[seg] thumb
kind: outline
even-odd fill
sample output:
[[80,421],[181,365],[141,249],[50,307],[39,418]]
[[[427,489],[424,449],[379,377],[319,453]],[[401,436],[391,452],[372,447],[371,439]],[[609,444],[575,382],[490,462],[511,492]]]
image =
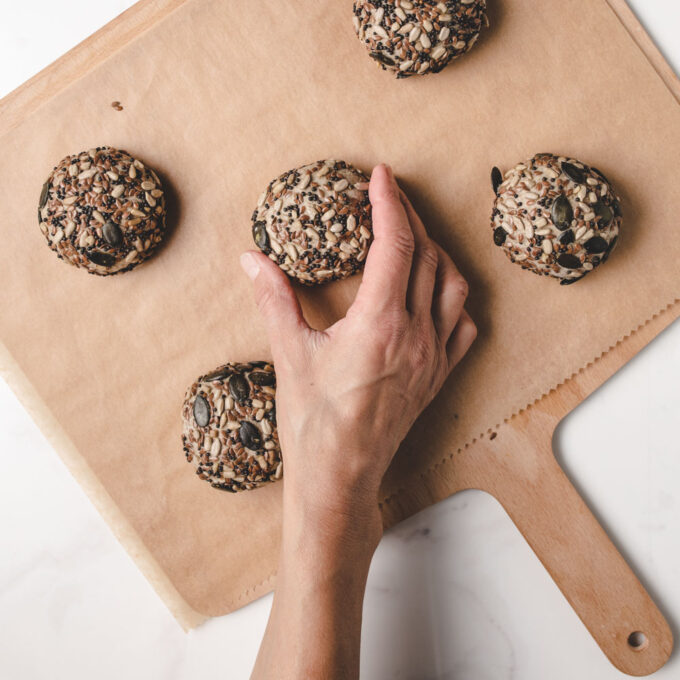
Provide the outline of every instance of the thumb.
[[289,278],[279,267],[264,254],[252,251],[247,251],[240,256],[240,263],[244,271],[253,282],[255,299],[258,308],[264,319],[267,326],[271,345],[296,336],[302,331],[310,329],[304,318],[300,305]]

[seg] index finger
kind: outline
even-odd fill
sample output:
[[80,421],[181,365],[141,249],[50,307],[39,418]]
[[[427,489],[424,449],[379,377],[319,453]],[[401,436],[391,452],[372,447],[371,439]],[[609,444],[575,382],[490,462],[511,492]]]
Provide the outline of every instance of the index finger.
[[356,298],[362,305],[369,301],[373,308],[393,307],[405,309],[414,248],[414,235],[407,215],[400,198],[399,189],[391,169],[385,165],[378,165],[373,171],[369,188],[369,196],[372,206],[372,216],[374,239],[367,256],[363,279]]

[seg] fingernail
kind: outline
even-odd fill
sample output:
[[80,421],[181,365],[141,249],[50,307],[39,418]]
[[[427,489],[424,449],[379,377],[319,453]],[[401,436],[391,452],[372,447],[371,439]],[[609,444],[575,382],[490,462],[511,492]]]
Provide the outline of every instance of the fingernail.
[[245,252],[240,257],[240,263],[243,270],[250,279],[254,280],[257,276],[260,270],[260,265],[257,258],[250,252]]

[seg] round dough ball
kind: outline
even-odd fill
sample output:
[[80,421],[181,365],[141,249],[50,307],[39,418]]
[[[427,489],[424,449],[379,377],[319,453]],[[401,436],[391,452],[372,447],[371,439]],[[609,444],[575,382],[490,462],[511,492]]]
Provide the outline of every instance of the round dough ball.
[[502,175],[498,167],[492,170],[492,183],[496,196],[491,222],[494,244],[501,247],[510,260],[537,274],[550,276],[560,280],[561,285],[568,285],[579,280],[608,259],[617,242],[622,220],[619,198],[602,172],[575,159],[544,153],[516,166]]
[[275,401],[276,379],[273,366],[266,362],[255,361],[245,364],[226,364],[199,379],[187,390],[183,406],[183,449],[187,460],[195,466],[197,475],[215,488],[232,492],[252,489],[281,478],[283,468],[277,430]]
[[358,37],[369,51],[370,56],[380,64],[384,70],[392,70],[400,78],[439,72],[453,60],[470,50],[478,38],[482,25],[489,25],[486,13],[486,0],[449,0],[445,1],[425,0],[357,0],[354,4],[354,27]]
[[38,212],[40,228],[50,248],[62,259],[93,274],[105,276],[130,270],[149,258],[164,236],[166,211],[164,190],[155,172],[125,152],[108,147],[99,147],[63,159],[52,171],[42,189]]
[[307,285],[317,284],[348,277],[362,268],[372,239],[371,207],[368,197],[368,178],[360,171],[343,161],[325,160],[289,171],[272,181],[260,198],[252,217],[253,224],[252,231],[255,244],[290,276]]

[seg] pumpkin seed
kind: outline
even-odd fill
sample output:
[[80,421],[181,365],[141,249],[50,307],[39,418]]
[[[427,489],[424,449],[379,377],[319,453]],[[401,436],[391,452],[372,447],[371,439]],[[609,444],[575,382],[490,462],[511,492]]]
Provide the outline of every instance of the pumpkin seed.
[[380,51],[371,51],[370,56],[380,63],[386,66],[393,67],[395,66],[395,62],[389,57]]
[[242,443],[245,447],[251,450],[256,451],[260,449],[262,444],[262,435],[259,429],[254,425],[248,421],[242,421],[239,431],[239,436]]
[[567,197],[563,194],[562,194],[556,198],[552,205],[551,214],[553,222],[557,228],[563,231],[568,229],[573,219],[573,209]]
[[102,234],[107,243],[114,247],[119,247],[123,241],[123,234],[119,227],[113,221],[107,221],[102,228]]
[[259,221],[253,224],[252,231],[254,241],[258,247],[262,250],[266,250],[269,244],[269,240],[268,235],[266,229],[266,223]]
[[256,385],[263,386],[273,386],[276,380],[274,373],[261,371],[256,371],[249,374],[249,378],[252,383]]
[[576,183],[580,184],[584,183],[586,179],[585,172],[581,169],[574,165],[570,163],[565,161],[561,165],[562,170],[570,179]]
[[230,372],[229,368],[225,366],[215,370],[203,377],[201,381],[208,382],[214,382],[219,380],[223,380],[229,376]]
[[496,195],[498,195],[498,189],[503,180],[502,174],[498,167],[493,167],[491,174],[491,178],[493,190]]
[[614,217],[614,211],[608,206],[600,201],[598,201],[592,206],[596,215],[601,219],[599,225],[601,229],[610,225]]
[[503,227],[497,227],[494,231],[493,235],[493,239],[496,246],[502,246],[506,240],[507,234]]
[[574,242],[575,236],[573,230],[569,229],[562,234],[559,240],[563,245],[567,245]]
[[560,285],[564,286],[573,284],[574,283],[580,280],[585,277],[586,274],[583,274],[583,276],[565,279],[560,280]]
[[592,171],[598,175],[608,184],[610,184],[609,180],[607,178],[603,172],[596,168],[591,166],[591,171]]
[[114,265],[117,259],[111,254],[98,251],[88,251],[86,254],[89,260],[96,265],[106,267],[110,267]]
[[573,254],[563,253],[557,259],[557,263],[561,266],[568,269],[578,269],[582,266],[579,258]]
[[193,410],[194,419],[199,427],[206,427],[210,421],[210,406],[207,400],[202,395],[198,395],[194,401]]
[[229,379],[229,389],[231,394],[237,403],[242,403],[250,396],[250,388],[246,379],[241,374],[234,374]]
[[584,243],[584,247],[586,251],[590,254],[597,254],[602,253],[606,251],[608,247],[607,241],[603,238],[599,236],[594,236]]
[[39,202],[39,210],[41,210],[45,205],[47,201],[49,189],[49,181],[44,183],[41,192]]

